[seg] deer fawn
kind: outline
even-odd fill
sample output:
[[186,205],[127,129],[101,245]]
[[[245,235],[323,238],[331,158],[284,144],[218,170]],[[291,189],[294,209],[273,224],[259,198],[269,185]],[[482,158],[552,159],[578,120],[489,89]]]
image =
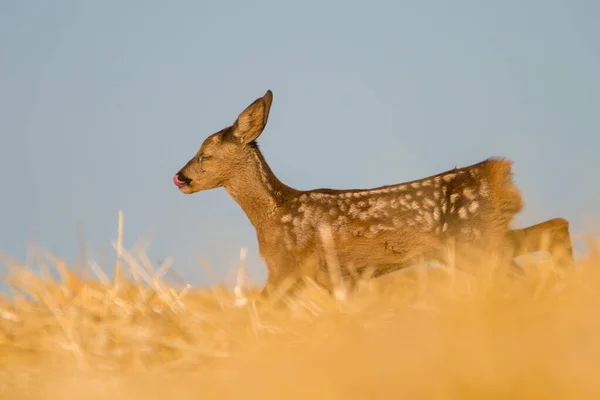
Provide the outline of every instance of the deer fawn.
[[445,246],[451,238],[457,246],[486,246],[493,244],[511,259],[524,253],[542,250],[542,236],[549,236],[549,249],[554,255],[560,246],[569,261],[573,257],[567,221],[558,217],[524,229],[510,230],[509,223],[522,208],[521,194],[512,181],[511,162],[503,159],[490,159],[462,168],[457,168],[418,180],[370,189],[346,190],[320,189],[304,191],[294,189],[284,184],[274,175],[255,142],[266,126],[273,97],[271,90],[244,109],[234,124],[206,138],[198,152],[173,178],[174,183],[185,195],[222,186],[243,210],[256,230],[260,253],[268,269],[267,283],[262,293],[267,294],[288,277],[295,279],[307,274],[321,284],[331,289],[326,262],[326,250],[319,234],[321,226],[328,226],[341,272],[370,270],[375,277],[414,264],[419,260],[445,261]]

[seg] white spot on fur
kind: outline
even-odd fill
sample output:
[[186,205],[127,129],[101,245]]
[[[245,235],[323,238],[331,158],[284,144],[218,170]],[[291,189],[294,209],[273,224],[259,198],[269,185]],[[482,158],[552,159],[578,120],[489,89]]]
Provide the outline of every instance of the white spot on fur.
[[418,182],[414,182],[410,184],[411,187],[416,189],[417,188],[421,187],[420,186],[420,183]]
[[428,229],[429,228],[433,227],[434,223],[433,219],[431,214],[427,213],[425,215],[424,213],[424,218],[427,224]]
[[448,230],[448,223],[446,222],[445,221],[442,227],[442,231],[444,232]]
[[480,186],[479,191],[480,196],[485,197],[487,197],[489,194],[489,187],[488,183],[484,181],[485,182],[481,182]]
[[457,200],[459,198],[459,194],[454,193],[450,195],[450,200],[451,204],[454,204]]
[[446,182],[450,182],[452,180],[456,177],[456,174],[452,173],[453,174],[447,174],[443,176],[443,180]]
[[468,214],[467,213],[467,209],[464,207],[460,207],[458,211],[458,215],[460,219],[466,219]]
[[428,187],[432,185],[431,180],[426,180],[421,183],[423,187]]
[[380,198],[378,198],[374,203],[369,210],[369,212],[373,217],[380,216],[384,216],[388,214],[385,212],[385,208],[388,206],[388,202]]
[[338,216],[334,224],[336,226],[340,226],[347,222],[347,217],[345,216]]
[[474,190],[471,188],[465,188],[463,191],[464,196],[469,200],[471,200],[475,199],[476,196]]
[[441,216],[440,210],[437,208],[435,209],[434,209],[433,213],[433,217],[435,221],[439,221]]
[[474,201],[468,207],[470,213],[475,213],[479,207],[479,206],[478,202]]
[[291,214],[287,214],[282,217],[281,222],[286,223],[291,221],[292,220],[292,216]]

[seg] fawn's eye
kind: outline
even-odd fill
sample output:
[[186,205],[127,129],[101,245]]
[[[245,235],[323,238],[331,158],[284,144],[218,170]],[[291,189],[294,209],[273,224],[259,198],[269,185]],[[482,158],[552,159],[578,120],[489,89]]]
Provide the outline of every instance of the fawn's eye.
[[208,155],[203,154],[199,156],[198,157],[198,162],[199,164],[211,158],[212,158],[212,156],[208,156]]

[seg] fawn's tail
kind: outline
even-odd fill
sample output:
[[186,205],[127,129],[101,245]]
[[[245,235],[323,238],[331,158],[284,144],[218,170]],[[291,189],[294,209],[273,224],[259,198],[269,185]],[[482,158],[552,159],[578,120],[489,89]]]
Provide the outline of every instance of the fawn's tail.
[[492,203],[497,212],[498,223],[503,226],[508,226],[513,217],[523,209],[523,202],[521,194],[517,186],[513,183],[512,162],[505,159],[497,159],[493,158],[487,160],[485,167],[485,173],[489,187],[489,195]]

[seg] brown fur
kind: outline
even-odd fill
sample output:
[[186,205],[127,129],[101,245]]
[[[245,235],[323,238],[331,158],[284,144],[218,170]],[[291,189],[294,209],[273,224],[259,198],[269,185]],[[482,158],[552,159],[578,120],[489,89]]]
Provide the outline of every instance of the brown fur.
[[408,266],[422,259],[446,262],[447,244],[453,241],[458,252],[470,248],[500,249],[510,257],[542,249],[543,237],[546,232],[570,249],[568,223],[564,220],[550,220],[522,230],[510,230],[511,219],[523,208],[520,192],[512,181],[511,161],[493,158],[462,168],[457,168],[414,181],[364,190],[317,189],[308,191],[296,190],[282,183],[273,173],[259,150],[256,140],[265,128],[272,102],[272,93],[268,91],[264,96],[256,100],[241,113],[233,125],[208,137],[195,156],[176,175],[175,180],[183,193],[188,194],[223,186],[244,211],[256,230],[260,253],[268,268],[268,279],[265,294],[287,278],[295,279],[307,274],[326,287],[331,287],[326,260],[327,251],[318,231],[323,226],[330,227],[335,255],[343,274],[348,275],[351,270],[362,272],[369,269],[377,276]]

